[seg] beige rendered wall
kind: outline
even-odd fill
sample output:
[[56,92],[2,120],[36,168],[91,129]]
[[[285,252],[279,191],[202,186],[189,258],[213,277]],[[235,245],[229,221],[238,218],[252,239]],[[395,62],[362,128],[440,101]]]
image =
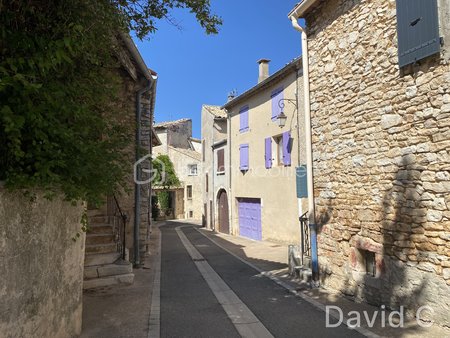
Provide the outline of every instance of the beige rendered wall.
[[73,337],[81,334],[82,308],[82,290],[85,238],[84,234],[74,242],[72,238],[81,228],[80,222],[82,214],[82,206],[73,206],[59,198],[49,201],[40,194],[32,201],[21,193],[10,193],[0,187],[0,336],[9,338],[18,337]]
[[[310,58],[311,105],[312,112],[315,190],[319,231],[319,261],[322,273],[322,283],[357,299],[396,308],[403,304],[410,313],[422,304],[434,308],[434,321],[449,325],[450,295],[450,70],[448,59],[436,55],[420,61],[412,68],[400,71],[398,61],[395,1],[374,0],[352,1],[321,1],[318,7],[306,17],[309,38]],[[376,253],[376,277],[367,276],[360,250]]]
[[[300,127],[302,129],[303,119],[303,94],[302,77],[297,79],[297,70],[292,70],[286,77],[270,84],[270,86],[261,90],[246,101],[231,109],[230,137],[231,149],[230,157],[231,169],[231,194],[230,203],[232,216],[231,225],[233,234],[239,234],[239,226],[237,198],[261,198],[262,236],[264,240],[271,240],[288,243],[298,243],[300,234],[298,217],[299,213],[296,192],[295,168],[299,161],[297,123],[297,110],[293,104],[286,102],[284,111],[288,118],[285,127],[281,128],[271,120],[272,113],[271,92],[281,86],[284,86],[284,98],[295,100],[297,83],[299,87]],[[265,154],[264,141],[266,137],[272,137],[290,130],[293,141],[291,166],[279,166],[275,161],[271,169],[265,169]],[[249,162],[250,170],[243,174],[239,168],[240,161],[239,144],[249,143]],[[249,105],[249,132],[240,133],[239,109],[245,105]]]

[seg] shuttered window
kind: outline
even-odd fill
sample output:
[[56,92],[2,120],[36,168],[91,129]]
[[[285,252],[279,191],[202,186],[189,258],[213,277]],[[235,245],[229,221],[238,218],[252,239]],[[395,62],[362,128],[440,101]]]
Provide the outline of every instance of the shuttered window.
[[187,197],[188,199],[192,199],[192,185],[187,185]]
[[275,120],[280,113],[281,113],[282,109],[280,106],[280,100],[284,99],[283,88],[281,87],[273,91],[271,95],[272,107],[272,120]]
[[217,173],[221,173],[225,172],[224,159],[224,149],[219,149],[217,152]]
[[240,146],[240,170],[245,171],[249,169],[249,145],[247,144],[243,144],[241,145]]
[[439,24],[437,0],[396,0],[397,22],[398,50],[399,66],[402,67],[420,60],[426,57],[440,52]]
[[244,132],[249,130],[249,107],[247,106],[245,106],[241,108],[239,113],[240,117],[240,132]]
[[291,165],[291,147],[292,149],[291,135],[289,131],[288,132],[284,132],[282,135],[283,157],[283,164],[286,165]]
[[265,168],[268,169],[272,167],[272,139],[273,138],[269,137],[265,139]]

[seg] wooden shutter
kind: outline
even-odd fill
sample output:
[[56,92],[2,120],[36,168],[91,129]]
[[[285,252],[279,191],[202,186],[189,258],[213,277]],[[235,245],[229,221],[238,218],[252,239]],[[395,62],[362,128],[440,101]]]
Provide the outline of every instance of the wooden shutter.
[[292,144],[291,139],[291,135],[289,131],[282,133],[283,151],[283,164],[286,165],[291,165],[291,148]]
[[269,137],[265,139],[265,165],[266,169],[268,169],[272,167],[272,139],[273,138]]
[[224,160],[224,149],[219,149],[217,152],[217,172],[223,172],[225,171]]
[[241,145],[240,146],[240,170],[244,171],[249,169],[249,145],[247,144],[243,144]]
[[281,87],[272,92],[271,96],[272,106],[272,120],[275,120],[280,113],[281,113],[282,109],[280,106],[280,100],[284,99],[283,88]]
[[398,49],[399,66],[401,67],[415,62],[440,51],[439,22],[437,0],[396,0],[397,23]]
[[242,107],[239,114],[240,116],[240,132],[244,132],[249,130],[249,107],[247,106],[243,106],[245,107]]

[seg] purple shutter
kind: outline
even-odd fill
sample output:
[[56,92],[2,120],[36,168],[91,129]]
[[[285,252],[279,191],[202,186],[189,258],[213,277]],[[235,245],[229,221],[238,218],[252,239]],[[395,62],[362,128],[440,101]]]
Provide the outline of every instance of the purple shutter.
[[249,168],[249,145],[247,144],[243,144],[241,145],[240,146],[240,170],[248,170]]
[[[272,97],[272,120],[275,120],[282,110],[282,108],[280,108],[280,100],[284,99],[283,88],[278,88],[272,92],[271,99]],[[281,102],[281,106],[283,103],[284,102]]]
[[272,139],[273,138],[269,137],[265,139],[265,165],[266,169],[268,169],[272,167]]
[[291,135],[289,131],[282,133],[283,151],[283,164],[286,165],[291,165]]
[[241,109],[239,114],[240,116],[240,132],[243,132],[248,131],[249,127],[249,108],[250,107],[246,106],[242,108]]

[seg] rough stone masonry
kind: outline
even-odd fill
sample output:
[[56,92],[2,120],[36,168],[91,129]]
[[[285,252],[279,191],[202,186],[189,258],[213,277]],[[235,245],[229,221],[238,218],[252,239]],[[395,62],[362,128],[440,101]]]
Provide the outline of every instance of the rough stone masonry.
[[[327,287],[339,290],[355,299],[396,309],[403,304],[411,315],[419,306],[428,305],[436,312],[428,317],[443,325],[449,325],[450,295],[450,66],[444,54],[429,57],[409,68],[400,70],[398,65],[396,19],[396,3],[392,0],[340,0],[336,1],[321,1],[315,9],[306,16],[309,38],[315,193],[320,234],[318,241],[322,283]],[[440,11],[449,11],[440,2]],[[373,274],[368,273],[372,259]],[[448,26],[440,29],[448,33]]]

